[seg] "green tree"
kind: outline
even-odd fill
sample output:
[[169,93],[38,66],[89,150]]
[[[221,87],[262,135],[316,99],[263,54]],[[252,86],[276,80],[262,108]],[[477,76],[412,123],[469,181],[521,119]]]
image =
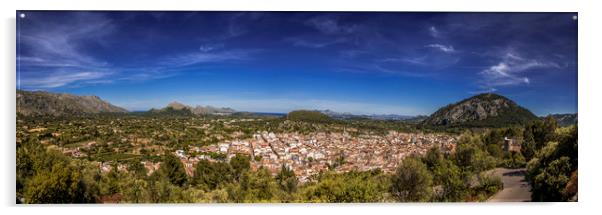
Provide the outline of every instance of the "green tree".
[[178,158],[171,154],[169,154],[164,157],[163,163],[160,165],[159,171],[163,177],[165,177],[173,184],[179,186],[183,186],[187,181],[187,175],[183,165]]
[[464,179],[465,177],[461,169],[451,161],[446,159],[440,162],[433,170],[433,178],[434,184],[442,186],[442,191],[436,200],[443,201],[447,201],[452,202],[463,201],[468,192],[469,189]]
[[122,175],[117,171],[116,166],[113,166],[113,169],[109,172],[101,175],[99,182],[100,189],[100,193],[103,195],[112,195],[121,192],[121,186],[120,186]]
[[232,201],[237,202],[269,202],[274,201],[279,189],[274,179],[270,173],[267,169],[262,167],[255,171],[247,171],[242,175],[238,184],[228,187],[228,195]]
[[250,159],[248,156],[240,154],[236,154],[235,156],[231,158],[230,163],[230,165],[232,168],[234,179],[237,181],[239,181],[244,172],[248,171],[250,168]]
[[[530,183],[532,187],[532,201],[565,201],[573,198],[576,193],[567,191],[571,176],[577,177],[577,127],[575,127],[559,129],[561,131],[555,135],[558,141],[548,142],[542,149],[538,150],[534,158],[529,161],[527,165],[527,179]],[[571,186],[576,187],[577,180],[575,180]]]
[[547,166],[538,174],[534,176],[533,180],[533,184],[532,195],[535,201],[567,201],[563,194],[566,186],[570,178],[571,168],[570,162],[570,158],[564,156],[553,161]]
[[130,172],[132,172],[135,177],[139,178],[143,178],[147,176],[147,171],[143,164],[138,159],[134,159],[133,161],[129,163],[128,170]]
[[512,151],[514,152],[507,153],[504,160],[504,166],[510,168],[518,168],[525,167],[526,163],[524,156],[523,157],[521,153],[516,152]]
[[535,154],[536,150],[536,146],[534,136],[532,130],[532,129],[525,128],[523,135],[523,142],[521,146],[521,152],[527,161],[531,160]]
[[295,192],[297,190],[298,180],[295,174],[292,170],[288,168],[284,165],[282,165],[280,172],[276,175],[276,180],[281,190],[282,190],[290,194]]
[[499,158],[501,159],[504,155],[504,151],[502,150],[502,146],[497,144],[488,144],[486,150],[488,154],[495,158]]
[[26,203],[92,203],[96,201],[97,195],[98,193],[92,191],[86,181],[84,181],[81,171],[72,165],[62,162],[54,165],[51,170],[43,171],[35,175],[27,184],[24,197]]
[[496,162],[495,159],[482,150],[478,146],[471,144],[463,144],[461,143],[457,145],[456,153],[454,155],[456,164],[463,170],[469,172],[476,173],[493,168]]
[[132,180],[128,180],[125,186],[124,195],[124,199],[126,202],[137,203],[142,203],[149,202],[148,184],[145,180],[139,179],[130,179]]
[[178,195],[181,191],[178,187],[174,185],[165,177],[158,176],[155,180],[150,181],[149,186],[149,197],[152,203],[163,203],[178,202]]
[[532,133],[534,138],[535,148],[536,151],[544,147],[546,143],[547,143],[556,139],[556,130],[558,127],[557,121],[550,115],[544,119],[535,121],[527,125],[525,129],[529,129]]
[[298,192],[300,195],[300,202],[320,202],[341,203],[360,202],[364,203],[369,202],[382,202],[387,200],[390,183],[390,178],[385,175],[379,170],[373,170],[371,171],[361,172],[353,171],[341,174],[336,174],[331,171],[326,172],[319,175],[316,182],[312,182],[300,188]]
[[442,163],[444,159],[439,147],[433,147],[429,149],[423,159],[423,161],[430,171],[432,171]]
[[193,176],[192,182],[196,185],[201,187],[207,190],[212,190],[217,188],[221,185],[232,181],[232,170],[229,164],[224,162],[217,162],[213,163],[206,160],[201,160],[196,164],[195,169]]
[[413,157],[409,157],[404,159],[397,169],[392,178],[391,187],[391,193],[398,201],[407,202],[419,202],[429,201],[432,194],[432,176],[425,164],[418,159]]
[[486,144],[484,145],[490,145],[492,144],[501,146],[502,143],[503,145],[504,138],[504,134],[501,130],[497,129],[492,129],[484,135],[484,140],[482,141]]

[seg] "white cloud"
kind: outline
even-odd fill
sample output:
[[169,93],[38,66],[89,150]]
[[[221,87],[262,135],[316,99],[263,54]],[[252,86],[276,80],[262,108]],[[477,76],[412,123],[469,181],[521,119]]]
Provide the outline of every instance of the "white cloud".
[[440,34],[438,30],[437,30],[435,26],[431,26],[429,29],[429,32],[432,37],[437,38],[441,35]]
[[221,49],[225,46],[224,45],[223,43],[218,43],[216,44],[206,44],[202,45],[199,47],[199,51],[204,52],[209,52]]
[[324,41],[312,40],[305,39],[297,37],[292,37],[294,38],[288,38],[284,40],[290,42],[295,46],[300,47],[317,48],[321,48],[332,45],[346,42],[346,40],[342,38],[338,38],[338,39]]
[[249,25],[257,21],[264,16],[264,13],[258,12],[241,12],[232,14],[225,18],[222,19],[228,20],[226,28],[226,35],[222,35],[222,39],[228,39],[237,37],[242,36],[248,33],[250,29],[249,30]]
[[162,61],[161,65],[169,67],[181,67],[204,63],[208,63],[223,62],[228,61],[237,62],[249,59],[251,54],[260,51],[258,50],[227,50],[229,51],[211,52],[195,52],[171,56]]
[[[384,61],[377,63],[363,63],[349,64],[335,69],[334,71],[347,73],[368,74],[375,73],[393,75],[397,76],[414,77],[427,77],[433,75],[432,73],[424,72],[419,72],[411,70],[401,69],[395,66],[381,65],[378,63],[388,63]],[[392,60],[397,60],[395,59],[389,59]]]
[[[102,47],[106,41],[106,36],[110,36],[116,28],[115,23],[110,18],[94,13],[76,13],[74,18],[61,23],[44,22],[44,26],[30,26],[19,31],[19,45],[23,51],[17,52],[17,63],[18,67],[17,76],[18,88],[35,89],[44,89],[68,86],[77,87],[89,84],[108,84],[117,81],[140,81],[165,78],[177,75],[172,67],[186,66],[201,63],[246,59],[251,51],[237,50],[223,51],[224,43],[211,43],[200,45],[199,51],[192,53],[178,54],[150,63],[144,68],[131,68],[110,64],[100,57],[92,56],[82,45],[95,43]],[[242,19],[242,14],[234,17]]]
[[380,60],[383,62],[396,63],[401,62],[413,64],[418,65],[426,65],[427,56],[425,55],[423,56],[415,57],[411,57],[393,58],[387,58]]
[[351,25],[341,25],[337,19],[333,17],[322,16],[318,16],[308,20],[306,23],[307,24],[315,28],[321,32],[325,34],[349,34],[354,32],[356,27],[357,26]]
[[104,37],[114,30],[114,26],[110,20],[102,16],[91,13],[77,13],[75,17],[63,23],[56,23],[48,22],[42,27],[23,29],[19,31],[19,45],[23,51],[17,52],[17,61],[18,69],[17,74],[18,88],[37,89],[61,87],[66,85],[86,82],[95,83],[107,82],[100,79],[109,77],[114,71],[109,64],[101,59],[91,56],[83,51],[81,44],[88,42],[95,42],[101,45],[104,41]]
[[52,88],[61,87],[70,84],[82,81],[89,81],[89,83],[98,83],[102,82],[101,78],[103,78],[111,74],[110,72],[92,72],[88,71],[80,72],[71,72],[53,72],[45,74],[41,76],[27,76],[29,75],[22,76],[18,83],[18,87],[27,89],[32,88]]
[[103,17],[90,14],[85,14],[74,18],[70,23],[46,23],[48,26],[37,28],[41,30],[21,30],[19,37],[19,44],[28,50],[28,55],[23,55],[23,53],[18,53],[18,58],[24,66],[65,67],[65,66],[74,67],[102,67],[107,66],[106,62],[88,55],[81,50],[80,44],[85,41],[102,43],[104,37],[114,29],[114,26],[110,20]]
[[440,44],[427,44],[426,47],[438,49],[439,50],[446,53],[452,53],[456,51],[453,46],[450,45],[448,46]]
[[497,86],[510,86],[515,85],[530,84],[531,80],[525,74],[535,69],[548,68],[558,68],[559,66],[552,62],[530,59],[525,58],[518,54],[510,51],[505,53],[501,58],[500,62],[497,63],[480,72],[483,79],[482,82],[483,88],[489,88]]

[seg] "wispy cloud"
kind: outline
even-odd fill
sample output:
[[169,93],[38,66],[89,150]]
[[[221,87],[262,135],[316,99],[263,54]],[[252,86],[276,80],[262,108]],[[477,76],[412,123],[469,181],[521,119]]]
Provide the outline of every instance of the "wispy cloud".
[[199,51],[204,52],[209,52],[225,48],[223,43],[217,43],[215,44],[204,44],[199,47]]
[[409,57],[391,58],[386,58],[379,61],[385,62],[398,63],[408,63],[416,65],[427,65],[426,59],[427,61],[427,56],[425,55],[422,56],[414,57]]
[[249,25],[254,22],[263,17],[265,13],[257,12],[240,12],[232,15],[228,15],[229,17],[227,25],[227,34],[221,39],[227,39],[241,36],[249,32]]
[[237,50],[227,50],[216,52],[194,52],[182,54],[174,56],[170,56],[165,59],[161,61],[161,65],[171,67],[182,67],[194,65],[204,63],[213,63],[229,61],[232,62],[237,62],[250,59],[252,54],[259,52],[261,50],[247,50],[239,49]]
[[71,84],[78,82],[87,82],[92,84],[97,83],[103,78],[108,76],[112,73],[108,72],[92,72],[88,71],[78,72],[71,71],[67,72],[62,72],[52,72],[46,73],[42,75],[36,76],[25,76],[28,78],[21,79],[19,84],[27,88],[53,88],[65,86]]
[[[178,75],[177,68],[206,63],[231,61],[236,62],[248,59],[251,53],[256,53],[258,50],[248,50],[236,49],[226,50],[223,42],[207,42],[199,46],[197,51],[182,53],[174,53],[149,63],[142,67],[132,67],[125,65],[117,65],[97,55],[91,55],[95,52],[87,47],[91,45],[102,47],[118,28],[118,23],[100,13],[76,13],[75,18],[60,23],[51,21],[44,22],[44,26],[36,26],[34,22],[26,24],[28,28],[19,30],[19,49],[17,57],[18,70],[17,79],[17,87],[23,89],[44,89],[62,87],[79,87],[94,84],[108,84],[120,81],[142,81],[166,78]],[[231,20],[234,21],[245,17],[250,18],[258,18],[254,15],[242,13],[232,16]]]
[[295,46],[300,47],[317,48],[321,48],[332,45],[346,42],[347,40],[343,38],[337,38],[329,40],[311,40],[299,37],[290,37],[292,38],[287,38],[284,40],[291,43]]
[[430,26],[429,28],[429,32],[432,37],[436,38],[440,37],[440,33],[435,26]]
[[427,77],[433,74],[428,73],[398,68],[394,66],[385,65],[380,62],[374,62],[372,63],[360,63],[350,64],[336,68],[334,71],[339,72],[351,73],[364,74],[383,74],[396,76],[415,77]]
[[90,81],[106,77],[114,73],[109,69],[110,65],[105,61],[91,56],[82,51],[81,44],[87,42],[94,41],[98,43],[102,43],[104,37],[114,29],[112,22],[104,17],[86,13],[82,13],[68,23],[46,23],[47,26],[19,32],[19,45],[20,49],[17,56],[18,72],[18,88],[50,88],[63,86],[77,82],[86,81]]
[[353,25],[347,25],[341,24],[337,18],[338,17],[328,16],[318,16],[310,19],[306,21],[306,24],[313,27],[319,31],[325,34],[348,34],[353,33],[356,29],[357,26]]
[[479,73],[482,78],[482,88],[490,88],[498,86],[526,85],[532,83],[528,76],[527,78],[527,73],[537,69],[546,68],[560,68],[556,63],[541,60],[525,58],[512,51],[507,51],[501,58],[499,62],[487,68]]
[[440,44],[429,44],[424,47],[434,48],[443,52],[448,53],[452,53],[456,52],[456,51],[453,46],[449,45],[448,46]]

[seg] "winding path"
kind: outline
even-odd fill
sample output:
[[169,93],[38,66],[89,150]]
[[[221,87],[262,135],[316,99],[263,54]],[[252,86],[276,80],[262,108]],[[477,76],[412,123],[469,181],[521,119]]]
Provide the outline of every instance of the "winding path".
[[525,168],[516,169],[500,168],[495,168],[491,173],[495,175],[500,176],[502,181],[504,185],[503,189],[488,199],[488,202],[526,202],[531,201],[531,187],[525,179]]

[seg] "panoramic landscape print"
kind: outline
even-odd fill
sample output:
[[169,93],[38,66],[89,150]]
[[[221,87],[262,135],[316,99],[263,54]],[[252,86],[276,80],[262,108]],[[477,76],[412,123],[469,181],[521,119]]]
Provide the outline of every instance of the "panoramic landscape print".
[[416,202],[578,202],[577,13],[318,12],[138,11],[16,11],[16,204],[117,203],[393,203]]

